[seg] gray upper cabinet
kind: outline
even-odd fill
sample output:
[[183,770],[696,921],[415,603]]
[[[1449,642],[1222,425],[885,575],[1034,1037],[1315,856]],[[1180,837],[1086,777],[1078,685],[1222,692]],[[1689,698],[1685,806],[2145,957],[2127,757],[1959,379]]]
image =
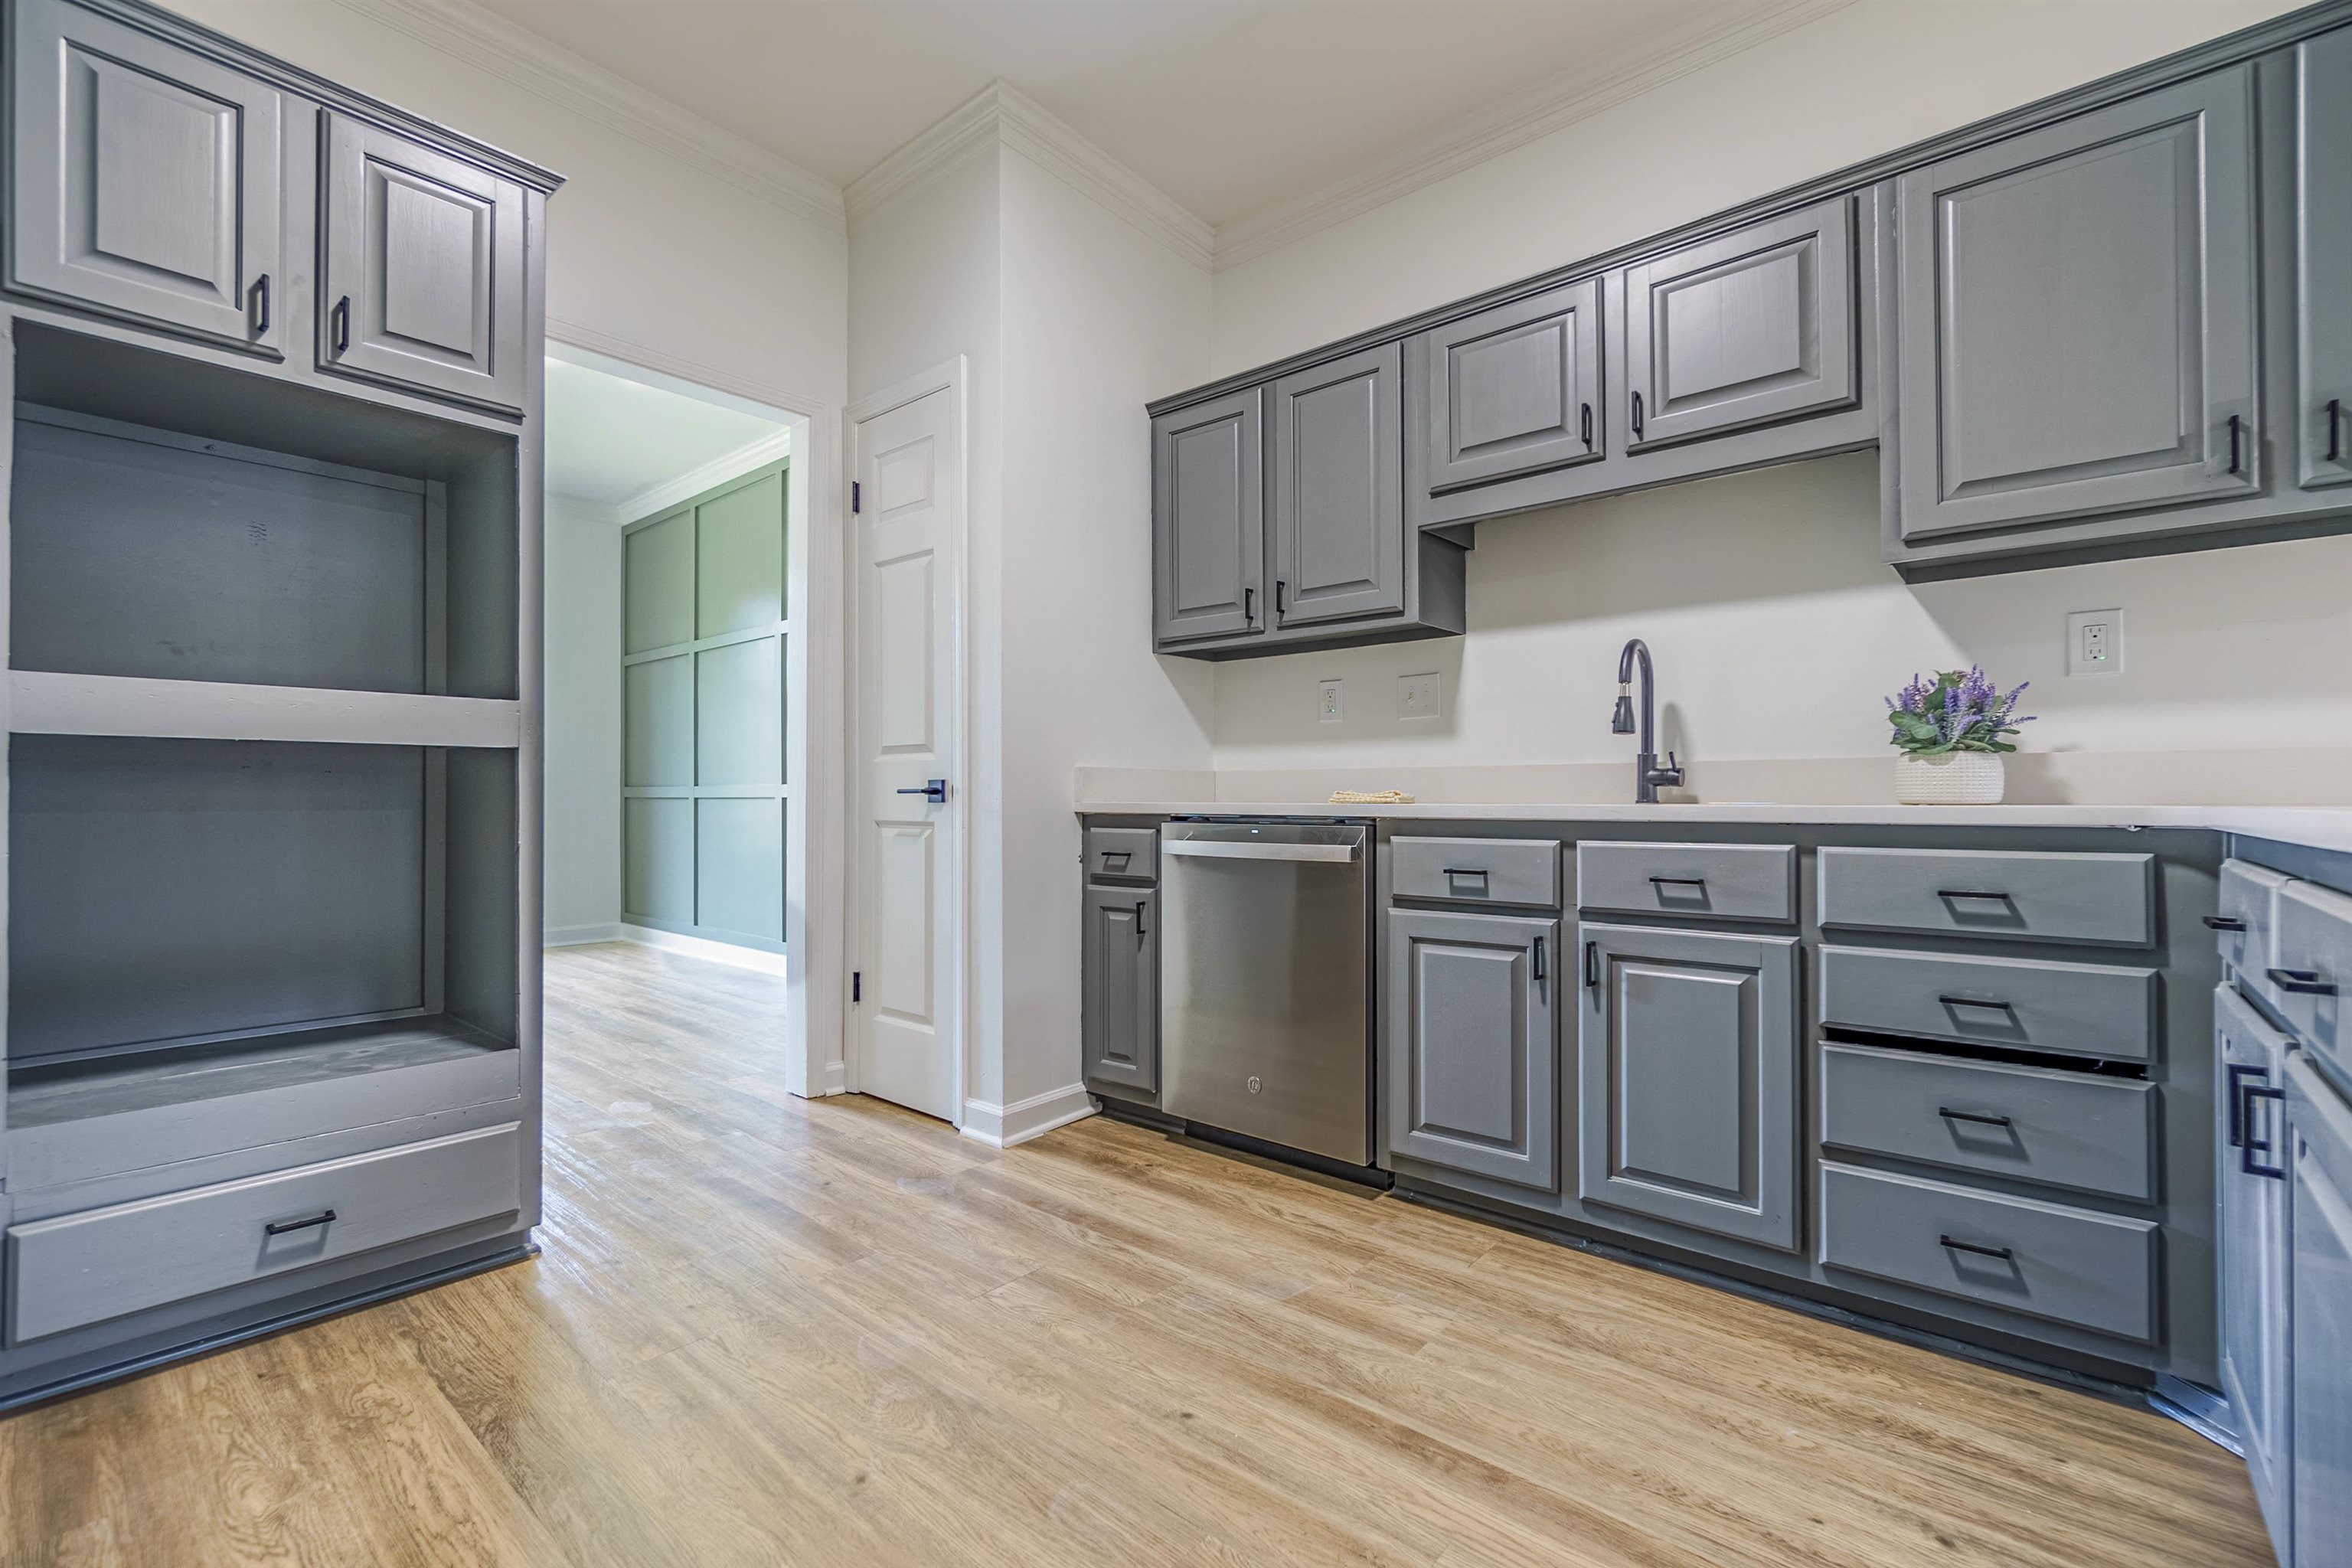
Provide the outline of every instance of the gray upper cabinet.
[[1402,910],[1391,913],[1382,1067],[1389,1152],[1434,1165],[1553,1194],[1559,1190],[1559,921],[1548,918]]
[[1156,417],[1152,423],[1155,554],[1155,642],[1162,644],[1253,635],[1263,630],[1264,517],[1262,391],[1254,388]]
[[2352,28],[2342,28],[2297,47],[2295,147],[2296,213],[2297,428],[2298,481],[2306,487],[2352,481],[2352,293],[2343,283],[2352,261]]
[[1849,406],[1859,399],[1853,198],[1842,196],[1628,267],[1619,275],[1623,301],[1622,397],[1631,452]]
[[2235,67],[1921,167],[1898,180],[1900,442],[1899,531],[1903,541],[2248,494],[2257,489],[2262,442],[2256,399],[2255,220],[2252,68]]
[[1399,614],[1405,606],[1402,461],[1402,348],[1393,342],[1280,378],[1272,387],[1274,574],[1273,613],[1278,627]]
[[[1407,368],[1416,390],[1412,437],[1421,445],[1412,489],[1424,526],[1556,499],[1536,478],[1600,459],[1605,454],[1601,411],[1601,282],[1588,279],[1431,329],[1411,341]],[[1494,487],[1517,483],[1498,498]]]
[[1585,1203],[1627,1210],[1718,1236],[1792,1252],[1799,1246],[1798,943],[1794,938],[1733,935],[1587,922],[1579,928],[1583,1002],[1579,1037],[1580,1196]]
[[7,242],[7,281],[16,289],[239,346],[275,352],[282,346],[286,284],[281,182],[282,131],[290,106],[278,90],[257,79],[59,0],[19,0],[9,11],[11,185]]
[[501,409],[520,409],[524,390],[524,190],[519,184],[394,132],[331,111],[324,117],[323,282],[319,294],[320,363],[325,369]]
[[1088,1086],[1142,1096],[1157,1095],[1159,974],[1155,891],[1149,887],[1089,885],[1086,889],[1083,929],[1082,1074]]

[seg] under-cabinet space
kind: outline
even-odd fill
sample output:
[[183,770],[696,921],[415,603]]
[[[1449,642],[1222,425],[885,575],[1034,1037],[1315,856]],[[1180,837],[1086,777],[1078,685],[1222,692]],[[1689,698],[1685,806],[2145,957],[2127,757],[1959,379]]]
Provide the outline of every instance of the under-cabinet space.
[[518,692],[519,500],[512,437],[445,424],[278,382],[247,388],[236,372],[110,342],[26,325],[18,330],[14,468],[10,489],[11,664],[17,670],[128,679],[512,700]]

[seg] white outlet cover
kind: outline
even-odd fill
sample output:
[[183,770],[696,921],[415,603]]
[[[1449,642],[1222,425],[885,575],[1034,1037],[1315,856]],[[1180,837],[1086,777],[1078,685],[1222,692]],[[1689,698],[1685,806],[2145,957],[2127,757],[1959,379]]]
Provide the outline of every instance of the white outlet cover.
[[2125,616],[2120,608],[2070,612],[2067,616],[2065,636],[2065,669],[2070,677],[2121,674],[2125,667]]
[[1397,694],[1397,716],[1401,719],[1435,719],[1440,713],[1440,676],[1434,672],[1399,677]]
[[1340,722],[1342,719],[1342,681],[1336,679],[1329,679],[1319,682],[1318,712],[1320,721],[1329,723]]

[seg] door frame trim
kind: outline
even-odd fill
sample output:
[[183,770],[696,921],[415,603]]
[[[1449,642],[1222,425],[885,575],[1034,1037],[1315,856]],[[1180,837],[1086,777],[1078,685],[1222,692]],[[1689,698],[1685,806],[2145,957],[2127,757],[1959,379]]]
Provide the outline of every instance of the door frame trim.
[[950,912],[954,994],[940,1010],[955,1028],[951,1122],[961,1131],[966,1124],[973,1035],[971,1002],[973,992],[971,947],[972,880],[971,815],[967,808],[971,779],[970,561],[971,501],[968,361],[960,354],[849,404],[840,426],[842,482],[836,487],[839,554],[830,585],[840,609],[840,790],[844,809],[830,838],[843,849],[841,918],[844,961],[835,978],[841,1020],[841,1060],[827,1067],[833,1077],[823,1092],[857,1092],[862,1083],[862,1044],[850,999],[850,973],[864,967],[860,857],[848,851],[849,829],[857,814],[859,635],[856,551],[849,481],[857,474],[857,437],[861,424],[940,391],[950,394],[957,449],[953,468],[958,492],[958,550],[951,579],[956,624],[950,639],[958,682],[949,809],[957,834],[951,864],[958,884]]

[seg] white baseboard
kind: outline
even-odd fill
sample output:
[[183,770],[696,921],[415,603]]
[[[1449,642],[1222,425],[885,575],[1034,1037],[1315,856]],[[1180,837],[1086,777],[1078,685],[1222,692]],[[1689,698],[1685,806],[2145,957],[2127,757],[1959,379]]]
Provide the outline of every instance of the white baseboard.
[[616,922],[545,928],[543,931],[543,946],[551,948],[624,940],[622,926]]
[[962,1134],[998,1148],[1012,1147],[1096,1112],[1095,1102],[1082,1085],[1073,1084],[1004,1107],[970,1100],[965,1101]]
[[617,939],[670,951],[710,962],[782,976],[787,973],[788,955],[644,927],[625,921],[616,927]]

